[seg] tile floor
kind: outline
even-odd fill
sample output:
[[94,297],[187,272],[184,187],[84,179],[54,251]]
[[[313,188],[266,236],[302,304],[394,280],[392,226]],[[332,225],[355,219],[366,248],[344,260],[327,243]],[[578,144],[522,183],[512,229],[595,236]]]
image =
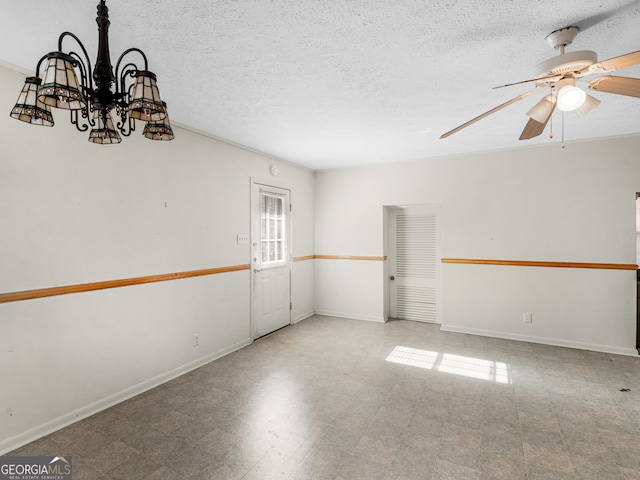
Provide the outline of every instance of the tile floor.
[[440,332],[438,326],[402,321],[379,324],[316,316],[260,340],[246,348],[13,452],[22,455],[62,453],[73,455],[74,480],[140,479],[145,480],[286,480],[415,480],[420,479],[545,480],[549,479],[640,480],[640,359],[497,339]]

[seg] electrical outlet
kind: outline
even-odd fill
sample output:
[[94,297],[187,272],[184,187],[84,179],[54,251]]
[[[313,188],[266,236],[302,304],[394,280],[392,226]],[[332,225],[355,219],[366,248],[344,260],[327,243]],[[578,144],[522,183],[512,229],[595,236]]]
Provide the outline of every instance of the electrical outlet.
[[195,347],[199,346],[200,341],[199,336],[199,334],[195,333],[197,334],[193,334],[193,346]]
[[525,312],[523,315],[523,323],[532,323],[532,313],[530,312]]

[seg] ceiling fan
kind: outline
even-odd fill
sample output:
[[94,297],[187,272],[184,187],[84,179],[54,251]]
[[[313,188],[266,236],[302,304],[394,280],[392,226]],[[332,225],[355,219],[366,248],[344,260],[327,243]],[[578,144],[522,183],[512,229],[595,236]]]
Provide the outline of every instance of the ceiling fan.
[[[599,105],[601,102],[576,86],[576,79],[593,74],[608,73],[618,69],[640,64],[640,50],[599,62],[596,52],[588,50],[565,52],[565,47],[572,43],[579,31],[578,27],[570,26],[554,31],[546,37],[547,43],[555,49],[559,50],[560,54],[539,64],[534,73],[535,77],[531,79],[499,86],[493,89],[535,82],[536,89],[524,93],[490,110],[443,134],[440,138],[445,138],[504,108],[548,87],[550,92],[526,113],[529,119],[519,139],[524,140],[534,138],[543,132],[556,107],[563,111],[576,111],[580,116],[588,113]],[[640,79],[607,75],[602,75],[588,82],[587,88],[592,90],[636,97],[640,98]]]

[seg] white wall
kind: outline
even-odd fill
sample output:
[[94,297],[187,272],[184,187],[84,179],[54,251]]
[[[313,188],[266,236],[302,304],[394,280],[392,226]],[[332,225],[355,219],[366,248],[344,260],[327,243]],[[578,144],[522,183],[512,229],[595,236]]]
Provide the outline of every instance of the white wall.
[[[569,143],[564,150],[556,141],[543,146],[470,155],[445,157],[357,168],[329,170],[316,173],[316,252],[328,255],[384,255],[383,205],[440,204],[442,208],[443,257],[486,259],[613,263],[635,264],[635,194],[640,188],[640,135],[593,142]],[[443,329],[520,339],[635,355],[635,271],[480,266],[444,264],[443,269]],[[373,262],[367,267],[354,262],[316,261],[316,311],[337,312],[346,317],[384,319],[387,313],[380,297],[387,282],[382,262]],[[521,320],[524,312],[533,312],[533,324],[524,324]],[[343,291],[346,285],[368,285],[364,287]]]
[[636,201],[636,263],[640,265],[640,198],[637,198]]
[[315,308],[317,314],[331,316],[378,322],[384,322],[385,318],[383,314],[384,294],[383,271],[384,263],[379,261],[345,260],[333,260],[317,259],[315,266]]
[[[302,256],[314,254],[314,176],[309,170],[263,156],[175,127],[176,139],[170,143],[145,140],[138,131],[118,145],[93,145],[68,122],[67,112],[54,111],[55,128],[34,126],[8,118],[8,113],[18,97],[25,76],[0,66],[0,149],[0,293],[236,265],[250,263],[249,245],[236,245],[236,234],[250,232],[250,178],[290,186],[294,205],[293,230],[293,255]],[[106,407],[250,342],[250,270],[26,301],[0,304],[0,454],[61,426]],[[293,264],[293,319],[297,321],[313,313],[313,260]],[[200,333],[200,347],[192,347],[192,333]],[[279,164],[278,177],[269,175],[269,165]]]

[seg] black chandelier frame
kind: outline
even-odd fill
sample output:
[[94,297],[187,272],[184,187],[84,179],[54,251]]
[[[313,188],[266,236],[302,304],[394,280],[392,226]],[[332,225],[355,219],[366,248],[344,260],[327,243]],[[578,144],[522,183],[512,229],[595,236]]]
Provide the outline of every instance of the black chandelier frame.
[[[71,32],[65,31],[58,37],[58,51],[47,53],[37,62],[36,77],[27,77],[23,92],[11,114],[13,118],[40,125],[53,126],[53,119],[50,113],[50,106],[70,110],[70,122],[82,133],[92,128],[89,140],[98,143],[120,143],[117,131],[127,138],[136,128],[135,119],[147,121],[144,134],[148,138],[159,140],[172,140],[173,135],[166,112],[166,105],[160,98],[156,83],[156,75],[148,69],[148,59],[142,50],[134,47],[124,51],[116,61],[115,74],[111,62],[109,46],[109,12],[105,0],[101,0],[97,7],[98,45],[96,64],[93,69],[87,49],[79,38]],[[32,88],[37,88],[37,102],[21,101],[30,83]],[[74,40],[82,52],[71,50],[67,53],[62,52],[65,39]],[[131,54],[139,54],[144,63],[144,69],[140,69],[134,61],[124,60]],[[41,66],[46,60],[48,64],[41,77]],[[110,119],[112,112],[116,119],[115,128]],[[59,73],[65,80],[58,84]],[[55,68],[54,72],[49,76],[49,68]],[[52,78],[54,82],[46,82]]]

